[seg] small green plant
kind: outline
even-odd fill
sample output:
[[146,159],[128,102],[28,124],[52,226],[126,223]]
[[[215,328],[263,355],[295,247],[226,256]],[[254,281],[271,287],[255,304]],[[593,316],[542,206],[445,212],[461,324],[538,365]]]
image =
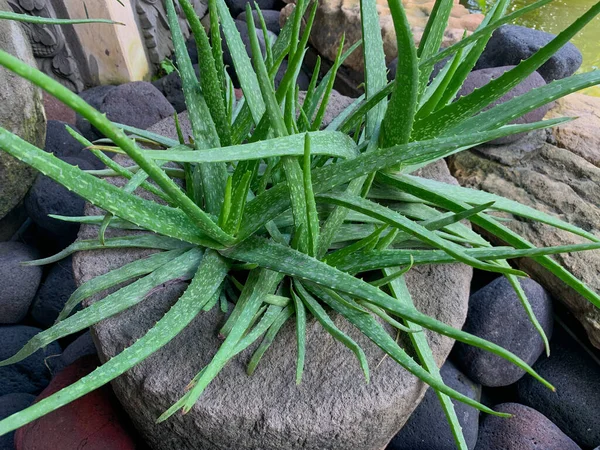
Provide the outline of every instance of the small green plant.
[[174,64],[169,58],[165,58],[160,64],[160,69],[167,75],[171,73],[176,70],[176,68]]
[[[225,338],[211,362],[190,381],[189,390],[157,420],[162,422],[179,410],[189,411],[208,385],[231,359],[264,336],[247,369],[251,374],[284,322],[294,320],[297,332],[297,382],[301,381],[304,363],[306,322],[311,315],[355,354],[368,382],[369,368],[361,348],[329,319],[332,311],[342,315],[400,365],[435,389],[455,436],[457,447],[467,448],[450,398],[459,400],[489,414],[502,415],[444,385],[424,334],[424,328],[487,350],[516,364],[552,390],[552,386],[518,357],[492,343],[442,323],[416,310],[402,276],[415,265],[459,262],[507,276],[523,303],[524,310],[549,346],[517,278],[527,276],[507,263],[510,258],[530,257],[600,308],[600,296],[550,258],[551,254],[600,248],[600,238],[567,223],[508,199],[411,175],[416,169],[457,152],[500,137],[564,123],[568,118],[521,125],[506,125],[514,119],[560,97],[600,82],[600,72],[584,73],[552,83],[484,111],[545,62],[600,11],[600,2],[533,56],[472,94],[454,99],[495,28],[551,1],[543,0],[505,16],[509,0],[498,0],[476,32],[450,47],[438,52],[453,4],[452,0],[437,0],[419,48],[415,46],[400,0],[389,1],[397,36],[399,59],[396,79],[388,84],[376,0],[361,0],[363,40],[343,53],[343,39],[333,66],[320,81],[318,63],[302,105],[298,103],[297,79],[316,12],[316,3],[300,0],[278,39],[261,53],[249,5],[246,12],[253,56],[251,61],[223,0],[209,0],[211,30],[209,38],[188,0],[179,0],[196,40],[200,63],[198,80],[189,58],[172,0],[165,1],[192,130],[191,138],[181,135],[178,141],[112,122],[58,83],[2,51],[0,64],[46,90],[92,123],[107,138],[101,147],[126,154],[133,162],[124,166],[107,158],[93,143],[70,131],[109,167],[100,171],[81,171],[0,128],[0,147],[107,212],[103,216],[57,218],[99,226],[98,239],[77,241],[58,255],[29,264],[48,264],[76,251],[122,247],[152,248],[161,251],[83,284],[69,300],[55,325],[39,334],[0,366],[15,363],[55,340],[91,326],[142,301],[155,286],[184,275],[192,281],[174,306],[139,340],[76,383],[1,421],[0,435],[20,427],[111,381],[168,343],[199,314],[218,305],[236,304],[221,332]],[[361,44],[365,62],[365,93],[321,131],[321,125],[339,65]],[[586,237],[591,243],[538,249],[490,215],[501,210]],[[244,95],[238,102],[223,64],[220,30],[224,33]],[[414,359],[384,330],[383,321],[408,335],[418,357]],[[127,281],[132,283],[71,316],[75,307],[91,295]],[[110,238],[103,235],[108,227],[149,230],[149,234]],[[508,244],[497,248],[462,223],[465,219]],[[119,175],[129,180],[122,190],[101,178]],[[276,89],[273,80],[284,57],[289,67]],[[157,201],[144,200],[133,193],[138,186],[156,195]],[[430,83],[434,64],[449,55],[451,59]],[[369,283],[361,275],[372,270],[381,276]],[[164,150],[146,150],[137,144],[150,142]],[[183,190],[174,180],[183,179]]]

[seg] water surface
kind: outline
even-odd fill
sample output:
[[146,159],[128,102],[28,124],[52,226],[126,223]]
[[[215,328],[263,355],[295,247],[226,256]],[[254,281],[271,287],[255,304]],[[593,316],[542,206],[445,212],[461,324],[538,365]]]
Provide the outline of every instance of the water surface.
[[[549,4],[517,19],[516,24],[551,33],[558,34],[594,5],[598,0],[555,0]],[[583,63],[578,72],[587,72],[591,70],[600,68],[600,16],[598,16],[570,41],[579,48],[583,56]],[[490,0],[461,0],[461,2],[471,10],[479,12],[483,9],[489,8],[494,2]],[[510,12],[532,4],[536,0],[513,0],[509,8]],[[587,90],[588,94],[600,96],[600,87],[597,86]]]

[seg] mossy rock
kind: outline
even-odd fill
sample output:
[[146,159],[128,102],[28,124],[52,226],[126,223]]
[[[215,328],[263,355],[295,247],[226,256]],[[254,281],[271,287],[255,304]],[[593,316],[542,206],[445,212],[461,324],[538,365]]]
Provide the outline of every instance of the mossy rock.
[[[45,139],[46,122],[41,91],[29,82],[4,68],[0,68],[0,126],[12,132],[29,142],[39,147],[43,147]],[[0,152],[0,219],[13,209],[24,197],[38,172],[15,159],[4,152]],[[31,51],[29,40],[21,24],[13,21],[1,20],[0,25],[0,48],[16,57],[31,66],[36,67],[36,63]],[[0,0],[0,10],[13,11],[4,0]]]

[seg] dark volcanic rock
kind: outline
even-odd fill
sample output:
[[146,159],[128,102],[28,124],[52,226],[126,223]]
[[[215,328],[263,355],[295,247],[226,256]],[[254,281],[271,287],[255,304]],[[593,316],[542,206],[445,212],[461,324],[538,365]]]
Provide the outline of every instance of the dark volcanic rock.
[[[229,8],[231,12],[232,16],[236,16],[245,11],[246,5],[247,3],[251,3],[251,6],[254,7],[254,2],[249,2],[249,0],[226,0],[225,2]],[[273,10],[278,0],[258,0],[257,3],[261,10]]]
[[[28,214],[37,225],[65,243],[71,243],[75,238],[79,227],[78,223],[69,223],[49,217],[50,214],[69,216],[82,216],[85,204],[84,199],[46,176],[39,174],[25,199],[24,203]],[[84,170],[89,170],[94,168],[90,161],[72,157],[64,157],[63,160]]]
[[[483,69],[474,71],[469,74],[457,95],[457,98],[467,95],[487,84],[492,80],[499,77],[515,66],[504,66]],[[485,108],[486,110],[505,102],[513,98],[524,94],[534,89],[545,85],[546,83],[539,73],[534,72],[506,94]],[[552,105],[544,105],[514,120],[509,123],[516,124],[532,123],[542,120]],[[507,144],[518,140],[528,133],[519,133],[490,141],[491,144]]]
[[82,157],[82,152],[84,148],[77,140],[70,135],[65,126],[69,126],[78,131],[73,125],[64,122],[53,120],[49,120],[47,123],[46,139],[44,149],[48,152],[52,153],[56,156],[61,157]]
[[[174,112],[173,108],[161,92],[149,82],[137,81],[115,86],[103,86],[81,93],[82,97],[100,111],[106,114],[111,121],[145,129],[166,117],[171,116]],[[85,137],[93,141],[100,138],[101,134],[86,120],[78,115],[77,120],[77,126]]]
[[88,330],[67,346],[63,352],[59,357],[48,360],[51,366],[52,372],[56,373],[60,371],[64,368],[72,364],[80,358],[91,355],[98,355],[92,339],[91,334]]
[[31,308],[31,315],[34,320],[44,328],[48,328],[53,324],[69,298],[76,288],[73,273],[71,256],[53,264],[36,295]]
[[[110,85],[104,85],[100,86],[97,86],[87,90],[83,91],[79,94],[87,103],[96,109],[102,111],[102,104],[106,95],[112,90],[116,88],[116,86]],[[76,118],[76,126],[86,138],[93,141],[101,137],[100,133],[85,119],[77,113]]]
[[[177,71],[174,71],[169,74],[153,82],[153,84],[166,98],[178,114],[188,109],[187,108],[183,91],[181,77]],[[199,76],[198,64],[194,64],[194,68],[197,76]]]
[[[515,25],[504,25],[495,30],[484,51],[474,69],[480,69],[518,64],[531,56],[554,38],[554,34]],[[582,62],[582,55],[575,45],[568,43],[557,52],[537,70],[546,82],[564,78],[573,74],[580,66]]]
[[[20,411],[32,404],[35,399],[34,395],[22,393],[12,393],[0,397],[0,420]],[[14,450],[14,432],[10,432],[0,437],[0,450]]]
[[22,262],[36,259],[40,256],[35,249],[18,242],[0,242],[0,324],[10,324],[20,322],[25,317],[38,288],[42,274],[42,269],[38,266],[22,266]]
[[[0,367],[0,395],[5,395],[11,393],[23,393],[38,394],[50,381],[51,373],[45,363],[47,357],[60,354],[61,350],[59,343],[53,342],[43,349],[39,350],[32,355],[21,361],[11,365]],[[14,326],[0,326],[0,362],[15,354],[34,336],[43,330],[33,327],[21,325]]]
[[47,124],[46,140],[44,149],[58,157],[73,157],[83,159],[89,161],[94,167],[99,169],[105,166],[88,151],[83,149],[86,148],[68,133],[66,126],[68,126],[79,132],[74,125],[59,121],[49,120]]
[[[278,35],[281,29],[279,21],[280,11],[274,10],[261,10],[264,19],[267,30],[272,32],[277,35]],[[261,23],[257,12],[253,10],[253,14],[255,25],[257,30],[261,29]],[[236,18],[236,20],[246,21],[246,16],[245,12],[241,12]]]

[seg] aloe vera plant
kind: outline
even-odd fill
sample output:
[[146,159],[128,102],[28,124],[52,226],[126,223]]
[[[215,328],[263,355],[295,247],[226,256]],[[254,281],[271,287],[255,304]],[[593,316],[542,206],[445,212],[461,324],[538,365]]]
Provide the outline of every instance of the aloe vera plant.
[[[173,279],[190,280],[189,287],[172,308],[139,340],[74,384],[1,421],[0,436],[20,427],[113,380],[169,342],[197,316],[224,299],[236,304],[221,332],[225,338],[210,363],[198,371],[179,401],[156,419],[162,422],[178,411],[189,412],[207,386],[230,360],[257,340],[261,341],[248,366],[251,374],[285,322],[293,320],[297,333],[297,382],[301,382],[304,367],[306,322],[311,316],[355,355],[368,383],[369,369],[363,350],[331,321],[332,311],[343,316],[401,366],[431,386],[437,393],[459,449],[467,448],[451,399],[459,400],[489,414],[504,416],[444,385],[423,332],[424,328],[487,350],[516,364],[549,388],[554,388],[521,359],[495,344],[449,326],[416,310],[403,277],[414,265],[460,263],[507,276],[523,304],[524,310],[549,346],[517,278],[528,275],[508,265],[511,258],[530,257],[600,308],[600,296],[551,259],[549,254],[600,249],[600,238],[571,224],[508,199],[411,175],[415,170],[457,152],[500,137],[553,126],[571,120],[563,118],[522,125],[508,125],[515,118],[569,93],[600,83],[600,71],[571,76],[483,111],[544,63],[600,11],[600,2],[533,56],[479,90],[455,101],[455,97],[495,28],[552,0],[543,0],[505,16],[510,0],[498,0],[476,32],[438,53],[453,1],[437,0],[420,45],[416,49],[401,1],[389,0],[400,57],[395,81],[388,83],[375,0],[361,0],[362,50],[365,60],[365,93],[322,130],[321,123],[339,66],[358,44],[343,53],[343,39],[331,70],[319,80],[317,63],[304,103],[299,105],[297,81],[317,7],[301,0],[277,39],[261,53],[250,6],[246,8],[252,53],[250,59],[223,0],[209,0],[211,32],[207,35],[188,0],[179,0],[196,40],[199,56],[200,80],[195,76],[172,0],[165,2],[193,136],[177,141],[110,121],[76,95],[37,70],[0,50],[0,65],[31,81],[85,117],[106,137],[101,147],[70,131],[109,167],[105,170],[81,171],[0,128],[0,147],[105,211],[103,216],[55,218],[98,226],[98,239],[78,241],[57,255],[27,264],[48,264],[76,251],[126,247],[155,249],[157,253],[82,284],[69,300],[55,325],[39,334],[1,365],[16,363],[55,340],[91,326],[142,301],[154,287]],[[491,214],[501,210],[586,237],[590,243],[537,249]],[[219,27],[225,36],[244,95],[237,101],[223,63]],[[133,282],[79,312],[70,314],[85,298],[126,281]],[[383,321],[408,335],[417,358],[411,357],[383,327]],[[465,219],[508,243],[496,248],[464,224]],[[106,228],[145,230],[152,234],[104,238]],[[130,163],[120,164],[105,157],[98,148],[128,155]],[[285,57],[289,66],[277,88],[272,80]],[[113,186],[103,178],[118,175],[129,180],[123,189]],[[453,57],[430,82],[433,65],[448,55]],[[133,192],[139,187],[155,195],[156,201],[145,200]],[[369,283],[361,275],[366,271],[379,271],[381,278]],[[247,271],[243,285],[230,272]],[[0,19],[29,20],[4,12]],[[151,143],[162,150],[144,149],[140,143]],[[232,299],[230,285],[240,290]]]

